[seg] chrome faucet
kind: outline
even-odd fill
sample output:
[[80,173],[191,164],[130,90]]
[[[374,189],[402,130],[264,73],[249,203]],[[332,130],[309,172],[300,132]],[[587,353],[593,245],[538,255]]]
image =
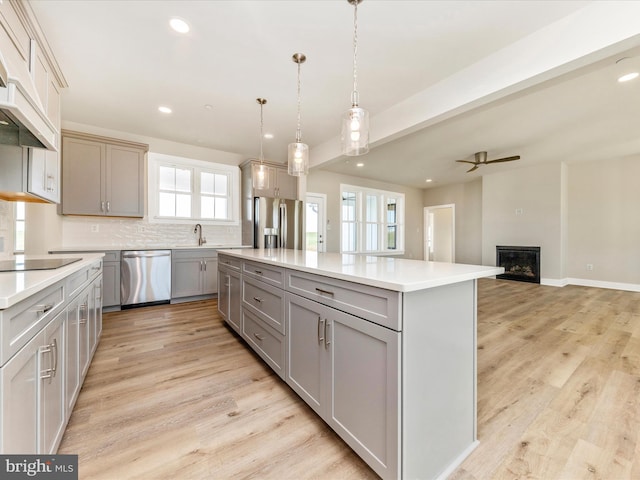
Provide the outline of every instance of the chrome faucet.
[[206,237],[205,239],[202,235],[202,228],[201,224],[196,224],[195,228],[194,229],[194,233],[198,233],[199,230],[198,245],[201,246],[206,243]]

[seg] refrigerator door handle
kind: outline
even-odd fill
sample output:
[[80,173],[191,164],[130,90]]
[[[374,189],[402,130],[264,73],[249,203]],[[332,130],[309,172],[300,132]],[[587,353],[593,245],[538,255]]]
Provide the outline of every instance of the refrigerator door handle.
[[279,207],[280,211],[279,220],[280,225],[279,226],[279,244],[280,248],[287,248],[287,209],[285,203],[281,203]]

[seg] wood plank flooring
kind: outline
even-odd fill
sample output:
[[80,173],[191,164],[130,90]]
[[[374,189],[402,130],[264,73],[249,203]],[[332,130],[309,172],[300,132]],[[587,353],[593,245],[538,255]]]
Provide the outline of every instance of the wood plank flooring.
[[[377,477],[217,316],[215,300],[147,308],[105,314],[103,335],[58,453],[79,454],[79,479],[360,479]],[[572,286],[558,288],[484,278],[478,285],[478,430],[480,445],[450,477],[454,480],[515,479],[640,479],[640,293]]]

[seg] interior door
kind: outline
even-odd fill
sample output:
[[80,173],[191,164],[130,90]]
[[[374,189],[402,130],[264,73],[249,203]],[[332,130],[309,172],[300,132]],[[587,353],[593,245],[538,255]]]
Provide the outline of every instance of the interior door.
[[428,261],[446,262],[451,263],[455,262],[455,204],[443,205],[425,207],[424,214],[424,218],[425,244],[424,259]]
[[326,223],[325,219],[326,199],[326,194],[309,193],[306,195],[305,212],[305,249],[309,251],[326,252]]

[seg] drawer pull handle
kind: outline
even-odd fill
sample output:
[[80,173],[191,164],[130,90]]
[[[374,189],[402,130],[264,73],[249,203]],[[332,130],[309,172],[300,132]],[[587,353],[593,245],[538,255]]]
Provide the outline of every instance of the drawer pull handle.
[[255,270],[254,272],[259,275],[261,275],[264,273],[260,270]]
[[253,297],[254,301],[255,301],[259,303],[262,303],[263,300],[261,298],[253,296],[255,297]]
[[46,313],[52,309],[54,308],[54,304],[46,304],[44,305],[37,305],[36,308],[36,312],[38,315]]
[[261,335],[257,333],[253,333],[254,337],[261,341],[264,340],[264,336]]
[[330,296],[334,296],[334,292],[326,290],[316,287],[315,290],[321,294],[329,295]]

